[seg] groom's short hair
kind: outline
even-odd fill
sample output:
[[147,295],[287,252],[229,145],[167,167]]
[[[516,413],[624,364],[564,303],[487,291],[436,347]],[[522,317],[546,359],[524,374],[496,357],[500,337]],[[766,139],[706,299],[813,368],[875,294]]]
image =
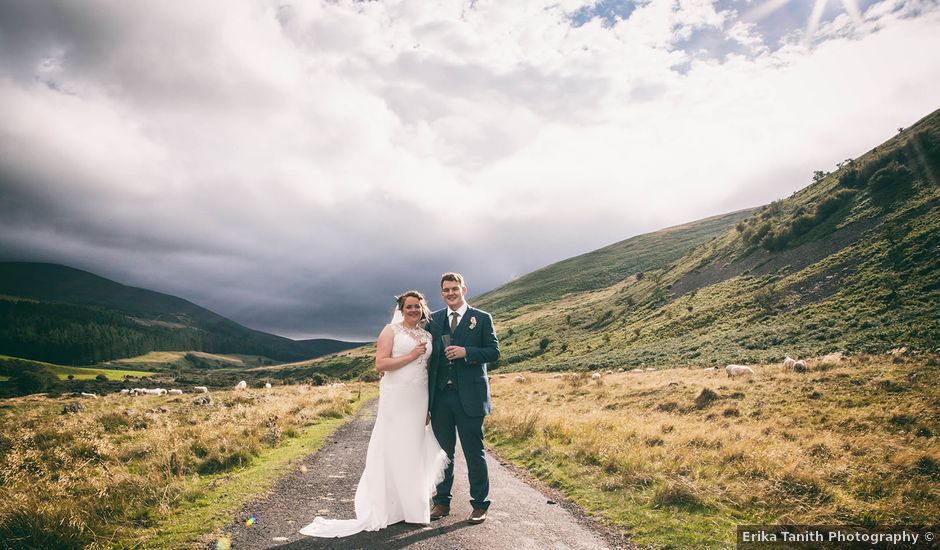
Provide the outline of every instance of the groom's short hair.
[[447,272],[442,275],[440,284],[442,288],[445,281],[452,281],[458,283],[462,287],[466,286],[464,278],[461,274],[453,272]]

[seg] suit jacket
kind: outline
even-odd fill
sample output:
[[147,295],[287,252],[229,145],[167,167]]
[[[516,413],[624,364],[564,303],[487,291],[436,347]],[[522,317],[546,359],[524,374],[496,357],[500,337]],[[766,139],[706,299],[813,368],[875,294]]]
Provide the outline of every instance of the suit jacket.
[[[489,386],[487,375],[487,363],[495,361],[501,356],[491,315],[481,310],[469,307],[451,337],[451,345],[460,346],[466,348],[466,357],[453,361],[458,394],[463,410],[468,416],[475,417],[486,416],[492,411]],[[448,332],[447,307],[433,313],[426,327],[432,336],[433,346],[432,353],[428,367],[429,399],[428,407],[430,411],[434,402],[439,376],[446,376],[447,360],[443,352],[441,336]]]

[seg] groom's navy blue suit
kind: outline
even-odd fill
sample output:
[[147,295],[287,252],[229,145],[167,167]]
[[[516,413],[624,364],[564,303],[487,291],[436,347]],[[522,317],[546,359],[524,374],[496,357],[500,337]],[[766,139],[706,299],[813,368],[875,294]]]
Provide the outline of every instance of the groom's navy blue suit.
[[[455,330],[451,333],[447,307],[434,313],[426,328],[432,335],[433,347],[429,367],[429,408],[434,434],[450,460],[444,479],[437,487],[433,501],[437,504],[449,505],[452,497],[453,465],[456,438],[459,434],[468,469],[471,503],[474,508],[485,509],[489,507],[489,482],[483,447],[483,419],[492,411],[486,363],[498,360],[500,352],[492,318],[488,313],[469,306]],[[441,337],[446,334],[451,335],[451,345],[465,347],[467,357],[448,363]]]

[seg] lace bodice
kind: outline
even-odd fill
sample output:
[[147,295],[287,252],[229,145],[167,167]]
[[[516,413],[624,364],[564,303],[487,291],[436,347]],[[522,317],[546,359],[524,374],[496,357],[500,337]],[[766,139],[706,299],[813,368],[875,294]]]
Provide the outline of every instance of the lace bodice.
[[404,384],[427,384],[427,363],[432,351],[431,334],[425,330],[418,327],[411,329],[405,327],[400,323],[391,323],[394,333],[394,337],[391,357],[400,357],[409,354],[418,343],[428,343],[425,353],[403,367],[387,373],[382,380],[382,385],[391,384],[395,385]]

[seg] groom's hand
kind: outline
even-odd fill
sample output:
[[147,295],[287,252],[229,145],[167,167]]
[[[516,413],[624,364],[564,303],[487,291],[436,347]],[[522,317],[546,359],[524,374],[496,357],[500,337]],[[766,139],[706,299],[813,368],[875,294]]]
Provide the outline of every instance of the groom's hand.
[[466,348],[459,346],[448,346],[444,351],[446,356],[448,360],[452,361],[457,359],[461,359],[466,357]]

